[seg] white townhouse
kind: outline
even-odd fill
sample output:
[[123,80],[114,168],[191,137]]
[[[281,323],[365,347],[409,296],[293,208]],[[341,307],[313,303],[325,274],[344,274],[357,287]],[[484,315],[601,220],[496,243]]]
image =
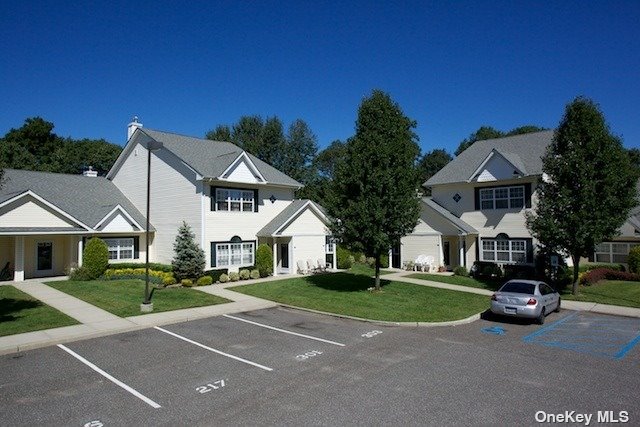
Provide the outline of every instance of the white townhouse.
[[267,243],[274,252],[274,275],[296,273],[298,265],[326,263],[336,268],[335,247],[330,237],[327,217],[322,207],[311,201],[295,199],[293,193],[303,185],[233,144],[185,136],[148,129],[136,121],[129,125],[128,142],[106,178],[7,170],[7,182],[0,191],[0,269],[9,261],[15,270],[15,279],[63,274],[69,266],[81,264],[83,240],[94,235],[104,238],[109,247],[110,259],[115,262],[144,262],[144,234],[147,193],[147,148],[151,146],[150,221],[152,228],[149,245],[149,254],[151,262],[170,263],[178,228],[184,220],[190,225],[206,255],[206,269],[226,268],[232,271],[254,265],[257,245]]
[[[524,264],[533,265],[535,241],[526,226],[525,212],[535,208],[537,183],[542,179],[542,158],[553,137],[553,130],[475,142],[422,185],[431,188],[432,195],[422,199],[422,209],[418,225],[411,234],[402,238],[400,244],[392,250],[392,267],[401,267],[404,262],[415,260],[419,255],[433,256],[436,265],[445,266],[450,269],[460,265],[470,268],[474,261],[489,261],[504,265],[513,264]],[[620,230],[620,235],[600,245],[589,259],[594,261],[625,263],[630,247],[640,243],[640,207],[635,209]]]

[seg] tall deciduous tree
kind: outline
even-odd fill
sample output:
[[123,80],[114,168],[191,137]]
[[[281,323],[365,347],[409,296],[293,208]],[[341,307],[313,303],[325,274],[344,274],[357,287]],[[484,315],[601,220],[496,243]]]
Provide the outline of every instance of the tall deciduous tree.
[[457,156],[477,141],[482,140],[498,138],[542,131],[546,130],[546,128],[533,125],[524,125],[515,128],[507,132],[500,131],[490,126],[482,126],[475,132],[461,142],[456,150],[454,154]]
[[629,158],[618,138],[611,134],[603,114],[593,101],[580,97],[567,105],[564,115],[554,135],[553,141],[543,159],[543,171],[549,177],[541,182],[538,188],[538,203],[534,214],[527,214],[527,225],[533,234],[546,249],[568,254],[573,259],[573,294],[577,293],[580,258],[593,253],[595,246],[604,240],[615,236],[626,219],[631,208],[637,204],[635,184],[638,176],[631,166]]
[[257,153],[254,153],[257,157],[279,170],[282,170],[287,153],[286,141],[282,121],[276,116],[266,119],[264,126],[262,143],[258,148]]
[[[418,187],[425,182],[432,176],[449,163],[452,159],[451,155],[444,149],[434,149],[423,156],[418,163],[419,177]],[[426,190],[430,193],[430,190]]]
[[315,175],[315,165],[312,163],[316,156],[318,148],[317,143],[317,138],[304,120],[297,119],[290,125],[286,140],[285,158],[283,160],[283,167],[282,171],[293,178],[305,184],[311,181]]
[[210,140],[219,141],[232,142],[232,136],[231,129],[228,125],[220,124],[215,129],[208,132],[205,137]]
[[264,127],[264,123],[261,117],[257,116],[242,116],[232,129],[232,142],[251,154],[257,155],[258,151],[258,147],[262,146]]
[[331,228],[336,238],[350,246],[361,246],[364,251],[375,258],[375,288],[380,290],[380,257],[396,242],[415,228],[419,213],[419,202],[415,190],[417,175],[415,164],[420,152],[414,130],[416,122],[405,116],[400,107],[384,92],[375,89],[370,97],[364,99],[359,108],[355,136],[347,143],[345,158],[338,163],[327,206],[332,222]]

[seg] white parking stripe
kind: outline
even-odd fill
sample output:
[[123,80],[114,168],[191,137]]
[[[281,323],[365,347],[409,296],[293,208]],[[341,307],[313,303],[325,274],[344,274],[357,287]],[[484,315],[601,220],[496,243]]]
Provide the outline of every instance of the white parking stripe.
[[154,327],[154,328],[182,340],[202,348],[220,355],[260,368],[268,371],[272,371],[273,369],[245,359],[214,349],[203,344],[197,342],[185,337],[162,328],[157,326]]
[[78,354],[74,352],[62,344],[58,344],[57,346],[103,376],[122,388],[145,402],[151,406],[156,409],[161,408],[161,405],[148,398],[126,384],[112,376],[89,361]]
[[338,346],[345,346],[345,344],[340,343],[312,336],[302,334],[286,330],[271,326],[255,322],[245,319],[225,314],[222,316],[232,319],[240,321],[258,326],[269,329],[289,334],[306,338],[318,341],[327,343]]

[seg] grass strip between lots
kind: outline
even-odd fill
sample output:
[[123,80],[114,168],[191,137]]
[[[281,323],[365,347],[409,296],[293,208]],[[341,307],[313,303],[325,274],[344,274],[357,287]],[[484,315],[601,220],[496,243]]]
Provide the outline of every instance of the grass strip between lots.
[[374,280],[368,276],[346,273],[333,273],[301,277],[234,287],[232,290],[257,297],[290,305],[344,315],[376,320],[403,322],[437,322],[459,320],[484,311],[489,307],[489,301],[487,297],[461,292],[440,289],[406,283],[382,280],[382,292],[371,292],[367,289],[373,286]]
[[[47,285],[78,298],[118,316],[124,317],[141,315],[140,308],[144,295],[144,282],[140,280],[114,280],[106,281],[97,280],[93,281],[66,281],[48,282]],[[196,307],[227,303],[229,300],[188,288],[159,288],[154,291],[152,299],[154,307],[153,313]]]
[[8,285],[0,286],[0,336],[4,336],[66,326],[75,325],[80,323],[74,319],[21,291],[13,286]]

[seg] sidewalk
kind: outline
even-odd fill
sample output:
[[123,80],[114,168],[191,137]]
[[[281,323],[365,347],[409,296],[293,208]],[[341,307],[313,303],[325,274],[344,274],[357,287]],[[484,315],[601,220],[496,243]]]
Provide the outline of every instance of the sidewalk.
[[[640,318],[640,308],[627,307],[602,304],[591,302],[586,302],[574,301],[563,299],[561,304],[563,308],[571,310],[592,312],[596,313],[631,317]],[[381,276],[383,279],[388,280],[400,281],[419,285],[470,293],[482,295],[491,296],[494,292],[488,290],[438,282],[427,280],[404,277],[413,272],[399,272]]]
[[[280,278],[270,278],[199,287],[193,289],[225,298],[234,302],[222,304],[141,315],[121,318],[72,296],[52,288],[37,280],[29,280],[22,282],[11,282],[7,283],[77,320],[82,324],[0,337],[0,355],[57,344],[114,334],[135,330],[222,315],[275,307],[276,303],[226,290],[227,287],[279,279]],[[67,279],[63,278],[47,278],[48,281]]]

